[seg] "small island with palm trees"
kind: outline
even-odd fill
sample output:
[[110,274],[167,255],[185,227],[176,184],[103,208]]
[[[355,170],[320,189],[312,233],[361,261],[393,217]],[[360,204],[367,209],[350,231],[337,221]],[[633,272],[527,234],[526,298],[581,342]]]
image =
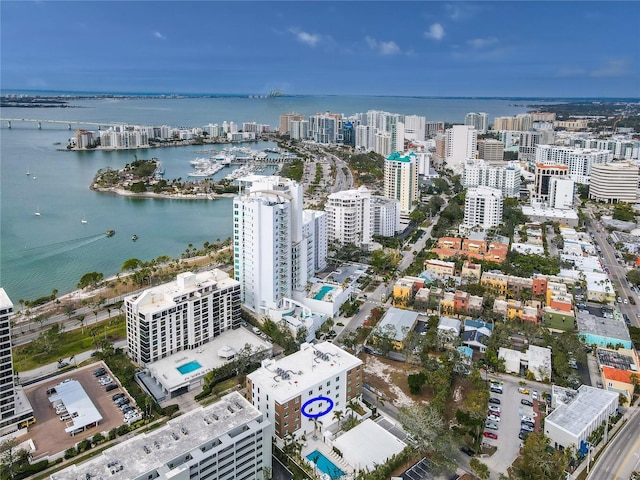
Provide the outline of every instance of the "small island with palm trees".
[[235,195],[237,188],[228,180],[224,179],[216,182],[212,179],[190,180],[183,181],[181,177],[176,179],[168,180],[164,178],[164,169],[161,162],[157,158],[145,159],[140,159],[136,156],[134,161],[117,170],[108,167],[98,170],[89,188],[94,191],[113,193],[123,196],[129,196],[147,198],[162,198],[196,200],[213,200],[220,196],[227,195]]

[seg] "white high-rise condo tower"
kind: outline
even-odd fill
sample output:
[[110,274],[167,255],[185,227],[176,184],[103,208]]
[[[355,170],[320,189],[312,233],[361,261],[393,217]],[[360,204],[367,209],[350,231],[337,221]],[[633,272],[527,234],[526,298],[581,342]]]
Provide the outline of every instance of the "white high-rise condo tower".
[[385,197],[398,200],[400,203],[400,210],[401,214],[409,214],[415,207],[414,202],[418,201],[418,171],[417,158],[415,153],[411,152],[404,154],[397,152],[387,157],[385,161],[385,179],[384,183],[385,191]]

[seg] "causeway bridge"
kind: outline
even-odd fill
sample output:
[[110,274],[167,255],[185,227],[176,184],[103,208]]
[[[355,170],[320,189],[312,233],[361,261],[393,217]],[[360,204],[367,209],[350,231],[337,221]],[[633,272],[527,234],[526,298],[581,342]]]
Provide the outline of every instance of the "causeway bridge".
[[126,124],[126,122],[118,123],[114,123],[102,122],[98,123],[94,122],[59,120],[48,120],[25,118],[0,118],[0,122],[6,123],[7,128],[11,129],[13,123],[23,122],[37,124],[38,129],[42,129],[42,124],[53,124],[66,125],[70,131],[73,126],[79,127],[82,126],[97,126],[99,131],[103,127],[113,127]]

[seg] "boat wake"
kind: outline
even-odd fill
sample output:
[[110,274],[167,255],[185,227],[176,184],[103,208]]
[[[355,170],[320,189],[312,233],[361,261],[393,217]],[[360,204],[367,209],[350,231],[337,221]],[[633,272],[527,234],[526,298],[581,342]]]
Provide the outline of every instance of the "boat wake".
[[24,260],[28,263],[42,260],[90,245],[107,237],[104,233],[93,235],[50,244],[30,247],[26,246],[22,249],[9,252],[3,252],[3,256]]

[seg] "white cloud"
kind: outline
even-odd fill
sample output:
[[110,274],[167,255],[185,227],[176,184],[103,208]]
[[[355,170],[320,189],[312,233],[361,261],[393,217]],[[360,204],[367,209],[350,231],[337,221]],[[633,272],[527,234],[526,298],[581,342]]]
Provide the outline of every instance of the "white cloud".
[[446,4],[445,9],[450,19],[455,21],[465,19],[472,18],[476,16],[480,13],[482,9],[487,8],[484,4],[481,6],[475,3],[470,3],[456,2],[454,3]]
[[591,77],[619,77],[627,75],[630,71],[628,59],[620,58],[622,59],[612,59],[603,67],[599,69],[592,71],[590,74]]
[[166,36],[161,33],[162,32],[156,31],[153,34],[155,38],[161,39],[162,40],[166,40]]
[[428,38],[439,41],[440,40],[444,37],[445,33],[443,26],[439,23],[435,23],[430,26],[430,27],[428,31],[424,32],[424,35]]
[[480,49],[488,47],[498,43],[498,39],[494,37],[488,37],[486,38],[477,38],[470,40],[467,42],[472,48],[476,49]]
[[300,30],[296,28],[290,28],[289,32],[293,34],[299,42],[303,43],[312,47],[316,47],[321,40],[323,35],[317,34],[313,34]]
[[366,35],[365,40],[368,46],[373,50],[375,50],[382,55],[393,55],[400,54],[401,50],[399,46],[393,41],[378,41],[371,37],[367,36]]

